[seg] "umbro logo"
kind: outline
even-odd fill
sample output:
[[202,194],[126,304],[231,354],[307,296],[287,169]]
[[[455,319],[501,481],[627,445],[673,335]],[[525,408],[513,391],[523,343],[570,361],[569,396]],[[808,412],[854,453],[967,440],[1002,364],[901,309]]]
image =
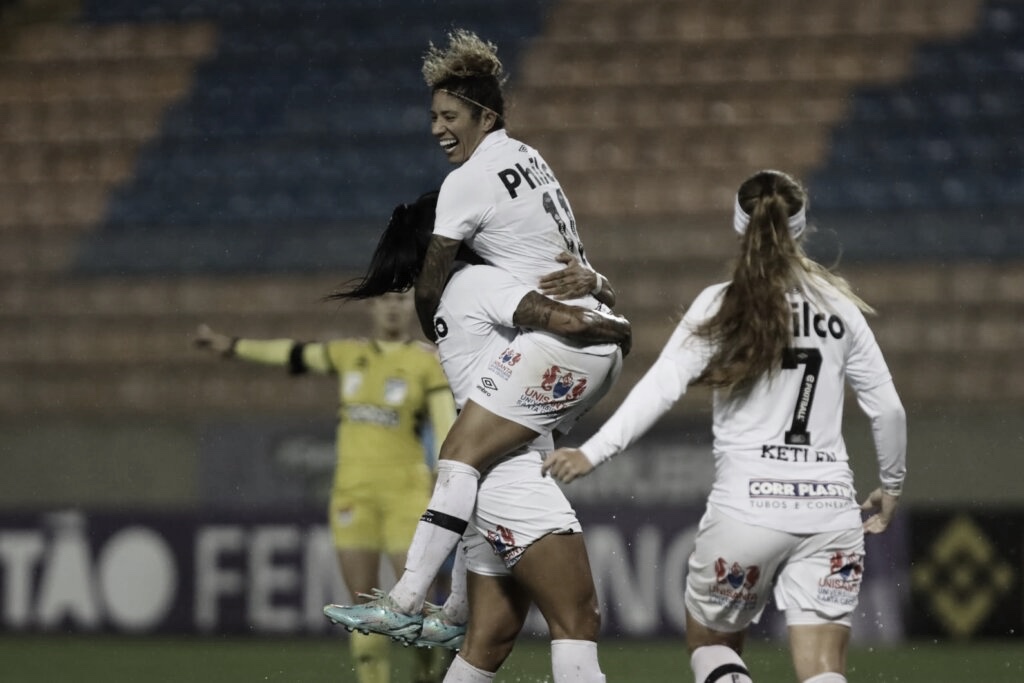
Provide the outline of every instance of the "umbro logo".
[[480,381],[482,386],[487,389],[493,391],[498,389],[496,384],[491,378],[487,377],[483,377]]

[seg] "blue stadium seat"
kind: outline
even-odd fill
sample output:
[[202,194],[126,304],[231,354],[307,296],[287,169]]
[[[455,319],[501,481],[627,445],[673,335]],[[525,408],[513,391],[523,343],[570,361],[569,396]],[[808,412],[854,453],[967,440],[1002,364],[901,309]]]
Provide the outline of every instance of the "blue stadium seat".
[[[834,129],[827,159],[808,179],[813,207],[834,223],[843,244],[857,244],[853,258],[1001,258],[1024,257],[1018,224],[1024,204],[1024,137],[1020,133],[1024,102],[1024,3],[1011,0],[990,0],[982,7],[977,32],[962,38],[922,45],[915,53],[912,75],[900,83],[866,88],[854,94],[849,118]],[[909,242],[895,245],[880,241],[874,251],[863,243],[865,234],[890,234],[894,223],[911,226],[899,234]],[[842,239],[844,230],[850,231],[850,239]]]
[[[323,251],[317,243],[326,234],[347,234],[349,241],[371,251],[381,226],[394,204],[438,186],[449,168],[429,134],[429,94],[419,71],[419,60],[429,41],[442,42],[451,26],[464,26],[499,44],[502,57],[512,74],[523,43],[539,31],[546,3],[541,0],[451,0],[442,17],[431,0],[86,0],[82,2],[83,23],[209,21],[217,23],[219,40],[215,57],[198,68],[194,90],[167,111],[159,138],[143,147],[133,177],[111,195],[106,217],[92,242],[85,243],[78,260],[80,269],[94,272],[155,269],[194,271],[211,269],[338,268],[340,250]],[[354,237],[360,230],[369,231],[366,239]]]

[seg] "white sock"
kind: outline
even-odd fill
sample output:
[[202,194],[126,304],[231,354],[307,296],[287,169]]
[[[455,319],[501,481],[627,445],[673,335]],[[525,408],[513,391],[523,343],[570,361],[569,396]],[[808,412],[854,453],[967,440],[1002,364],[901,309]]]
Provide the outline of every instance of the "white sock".
[[471,665],[460,656],[456,656],[453,660],[443,680],[443,683],[487,683],[494,680],[495,673],[485,671],[477,668]]
[[804,683],[847,683],[847,678],[842,674],[834,672],[828,672],[819,674],[805,680]]
[[723,645],[712,645],[696,648],[691,657],[691,667],[694,673],[695,683],[752,683],[752,679],[741,657],[732,649]]
[[460,462],[442,459],[437,465],[437,481],[427,510],[417,525],[408,553],[404,573],[389,594],[403,612],[413,614],[421,610],[430,587],[444,562],[463,534],[474,509],[480,475],[479,470]]
[[468,621],[469,613],[465,558],[465,553],[462,547],[456,547],[454,565],[452,570],[450,594],[444,604],[443,611],[448,620],[456,624],[461,624]]
[[599,666],[596,642],[579,640],[560,639],[551,641],[551,652],[553,676],[554,683],[605,683],[606,679]]

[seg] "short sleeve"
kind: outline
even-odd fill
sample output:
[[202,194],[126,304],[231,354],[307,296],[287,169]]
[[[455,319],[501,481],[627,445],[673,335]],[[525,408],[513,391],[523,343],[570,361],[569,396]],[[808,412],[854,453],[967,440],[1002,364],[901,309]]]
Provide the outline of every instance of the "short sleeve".
[[463,167],[452,172],[447,176],[440,189],[436,211],[434,234],[440,236],[461,241],[465,241],[474,235],[476,231],[486,223],[494,208],[494,204],[483,184]]

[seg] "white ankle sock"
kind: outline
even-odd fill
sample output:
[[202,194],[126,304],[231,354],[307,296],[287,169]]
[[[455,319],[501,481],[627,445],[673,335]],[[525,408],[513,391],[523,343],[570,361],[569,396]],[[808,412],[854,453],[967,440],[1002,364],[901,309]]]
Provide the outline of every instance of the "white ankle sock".
[[599,666],[596,642],[579,640],[560,639],[551,641],[551,650],[553,677],[554,683],[605,683],[606,679]]
[[819,674],[805,680],[803,683],[847,683],[847,678],[842,674],[834,672],[828,672]]
[[478,470],[461,462],[441,459],[437,467],[437,481],[427,510],[417,525],[408,553],[404,573],[389,595],[406,614],[414,614],[421,610],[430,586],[444,562],[463,534],[474,509],[480,474]]
[[752,683],[752,679],[741,657],[732,649],[723,645],[710,645],[697,648],[691,656],[691,667],[694,673],[695,683]]
[[460,656],[456,656],[449,667],[442,683],[488,683],[494,680],[495,673],[487,672],[471,665]]

